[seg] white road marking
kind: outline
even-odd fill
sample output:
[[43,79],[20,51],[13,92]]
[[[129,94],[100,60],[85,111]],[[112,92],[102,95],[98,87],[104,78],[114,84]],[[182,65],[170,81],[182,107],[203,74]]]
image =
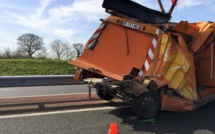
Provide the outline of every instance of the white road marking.
[[0,91],[9,91],[16,90],[14,88],[0,88]]
[[112,110],[116,109],[127,108],[131,106],[120,106],[118,107],[109,107],[95,108],[81,109],[73,110],[57,111],[48,112],[36,113],[20,114],[14,115],[10,115],[0,116],[0,119],[7,119],[16,118],[27,117],[42,116],[48,115],[63,114],[71,113],[84,112],[92,111],[105,110]]

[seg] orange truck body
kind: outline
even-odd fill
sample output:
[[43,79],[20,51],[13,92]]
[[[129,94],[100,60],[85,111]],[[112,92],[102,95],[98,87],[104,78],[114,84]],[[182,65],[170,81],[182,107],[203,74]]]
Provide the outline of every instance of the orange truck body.
[[[75,60],[70,60],[69,63],[82,69],[76,71],[75,77],[77,80],[82,78],[83,70],[87,71],[86,78],[95,77],[100,78],[104,81],[104,77],[112,78],[107,84],[121,83],[116,85],[118,86],[123,83],[132,83],[131,88],[127,88],[126,93],[122,93],[123,98],[135,99],[149,90],[152,90],[158,92],[161,100],[160,109],[164,110],[183,111],[191,111],[215,99],[215,60],[214,58],[215,54],[214,37],[215,23],[211,22],[203,22],[189,23],[185,21],[182,21],[178,23],[171,23],[171,22],[159,24],[146,23],[124,16],[112,14],[107,19],[103,20],[85,46],[83,54]],[[131,89],[135,90],[131,93],[134,95],[126,95]],[[105,91],[110,89],[105,87]],[[136,82],[133,82],[134,78]],[[118,94],[117,89],[115,89]]]

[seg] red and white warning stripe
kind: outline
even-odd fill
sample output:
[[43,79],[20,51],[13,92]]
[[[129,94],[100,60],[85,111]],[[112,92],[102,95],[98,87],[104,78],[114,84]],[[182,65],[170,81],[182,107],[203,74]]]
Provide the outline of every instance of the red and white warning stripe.
[[75,70],[79,73],[80,73],[84,70],[83,69],[79,67],[75,67]]
[[105,26],[105,24],[106,23],[102,22],[95,32],[93,34],[86,44],[86,48],[90,48],[96,39],[98,38]]
[[152,62],[155,51],[156,46],[158,38],[159,30],[160,29],[157,29],[151,44],[147,54],[146,56],[146,60],[141,70],[139,71],[138,76],[139,77],[140,77],[148,72],[151,62]]

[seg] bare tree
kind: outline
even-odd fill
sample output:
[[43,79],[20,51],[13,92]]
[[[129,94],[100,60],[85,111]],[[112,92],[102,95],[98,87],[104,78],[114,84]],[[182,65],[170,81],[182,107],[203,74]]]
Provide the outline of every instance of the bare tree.
[[59,60],[61,60],[65,55],[66,47],[64,46],[66,46],[64,42],[58,39],[55,40],[50,43],[50,45],[51,49],[54,54],[57,58]]
[[71,55],[72,49],[70,45],[70,43],[66,42],[65,44],[64,42],[65,52],[65,57],[67,60],[71,59]]
[[67,60],[72,59],[74,59],[80,56],[81,55],[83,50],[82,51],[83,47],[83,44],[79,43],[71,44],[67,42],[66,44],[65,42],[65,50],[66,48],[65,52],[65,56]]
[[36,54],[36,58],[42,59],[46,59],[48,56],[49,55],[45,47],[43,50],[39,50]]
[[24,34],[18,37],[17,42],[18,40],[17,45],[18,43],[18,49],[28,54],[29,58],[32,58],[32,56],[35,52],[39,50],[43,50],[44,49],[43,44],[44,46],[43,40],[42,38],[36,35],[28,33]]
[[3,55],[0,48],[0,59],[4,58],[3,57]]
[[8,59],[12,57],[11,55],[11,51],[9,47],[7,48],[5,48],[4,51],[4,57]]
[[85,46],[81,43],[74,43],[72,48],[71,57],[73,59],[74,59],[80,56],[83,52],[83,46]]
[[21,50],[17,49],[17,50],[12,53],[14,54],[12,54],[14,59],[20,59],[23,58],[21,59],[26,58],[24,59],[28,58],[28,55],[25,53],[21,52]]

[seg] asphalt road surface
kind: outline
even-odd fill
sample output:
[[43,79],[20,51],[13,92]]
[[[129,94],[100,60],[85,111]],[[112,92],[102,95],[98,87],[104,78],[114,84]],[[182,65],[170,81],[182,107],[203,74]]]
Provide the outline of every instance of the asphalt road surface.
[[[215,134],[215,102],[210,103],[198,110],[190,112],[178,112],[162,111],[154,118],[150,120],[139,120],[132,112],[130,107],[126,106],[126,108],[116,108],[120,105],[113,105],[114,101],[109,104],[102,106],[94,107],[92,108],[83,106],[75,109],[57,109],[50,111],[30,111],[30,113],[26,112],[23,113],[18,111],[12,114],[0,114],[0,133],[3,134],[71,134],[108,134],[109,124],[115,122],[118,126],[118,130],[119,134],[155,134],[153,133],[162,134]],[[38,95],[61,94],[73,93],[88,92],[88,88],[84,85],[75,85],[71,86],[67,85],[68,86],[59,86],[37,87],[20,87],[4,88],[0,88],[0,96],[3,97],[31,96]]]
[[2,134],[67,134],[107,134],[109,127],[110,123],[117,123],[118,127],[118,134],[155,134],[153,133],[162,134],[215,134],[215,103],[213,102],[202,108],[196,111],[188,112],[177,112],[161,111],[158,116],[153,119],[149,120],[139,120],[132,112],[130,107],[124,108],[105,107],[99,108],[75,110],[60,111],[41,113],[35,113],[19,115],[0,116],[0,129]]
[[[45,86],[27,87],[8,87],[0,88],[0,97],[13,97],[30,96],[47,95],[63,94],[78,93],[87,93],[89,91],[89,87],[88,89],[87,85],[63,85],[59,86]],[[92,92],[95,92],[95,89],[92,89]]]

